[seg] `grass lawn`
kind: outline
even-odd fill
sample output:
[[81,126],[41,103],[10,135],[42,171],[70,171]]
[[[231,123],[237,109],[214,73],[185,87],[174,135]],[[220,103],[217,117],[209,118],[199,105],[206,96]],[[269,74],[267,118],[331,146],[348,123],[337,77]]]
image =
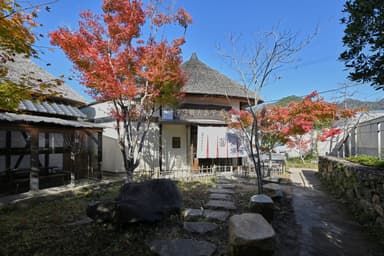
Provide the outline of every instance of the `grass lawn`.
[[305,168],[314,169],[318,169],[318,166],[317,162],[313,162],[310,160],[305,160],[303,164],[303,161],[299,158],[288,158],[286,162],[287,168]]
[[[37,203],[22,208],[20,207],[7,208],[0,210],[0,234],[1,240],[0,255],[150,255],[146,242],[154,239],[177,238],[187,238],[182,228],[182,221],[180,217],[174,216],[155,224],[133,224],[121,231],[116,230],[111,226],[93,223],[82,225],[68,225],[85,218],[85,211],[88,201],[111,199],[117,196],[120,185],[115,185],[97,191],[85,190],[73,197],[61,198],[46,202]],[[209,182],[177,182],[178,186],[183,195],[185,207],[200,207],[200,200],[208,198],[208,192]]]

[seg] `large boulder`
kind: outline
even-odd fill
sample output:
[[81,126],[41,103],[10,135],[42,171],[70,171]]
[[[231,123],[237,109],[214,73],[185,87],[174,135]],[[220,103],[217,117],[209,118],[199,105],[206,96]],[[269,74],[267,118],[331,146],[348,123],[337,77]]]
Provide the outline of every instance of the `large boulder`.
[[183,202],[181,194],[176,185],[173,181],[165,179],[155,179],[139,183],[127,183],[121,188],[120,193],[116,200],[116,217],[118,222],[122,224],[136,221],[145,222],[152,222],[159,221],[172,214],[180,214],[183,207]]
[[172,214],[180,214],[183,207],[183,202],[181,194],[176,185],[173,181],[165,179],[156,179],[138,183],[128,183],[123,185],[118,196],[115,201],[92,202],[88,204],[87,211],[87,215],[91,218],[99,222],[113,222],[117,224],[124,224],[134,222],[154,222],[159,221]]

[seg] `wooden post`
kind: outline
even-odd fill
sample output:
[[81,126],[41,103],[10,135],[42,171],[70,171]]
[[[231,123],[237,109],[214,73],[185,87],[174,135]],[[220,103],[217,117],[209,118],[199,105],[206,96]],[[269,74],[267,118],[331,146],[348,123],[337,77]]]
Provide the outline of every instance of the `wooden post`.
[[162,167],[162,145],[163,147],[162,142],[163,144],[162,139],[162,128],[163,128],[161,123],[159,123],[159,170],[161,174],[163,172]]
[[377,123],[377,140],[378,144],[377,142],[378,146],[378,158],[381,159],[381,123]]
[[31,154],[30,159],[31,163],[30,180],[30,190],[35,191],[39,190],[39,156],[38,152],[39,148],[39,133],[37,128],[34,128],[30,130],[31,139],[30,150]]
[[98,163],[97,162],[98,171],[99,175],[98,176],[99,179],[102,179],[103,175],[101,166],[102,160],[102,153],[103,149],[102,147],[103,143],[102,139],[103,140],[102,132],[98,132],[97,134],[98,138],[97,142],[98,150],[98,157],[97,155]]

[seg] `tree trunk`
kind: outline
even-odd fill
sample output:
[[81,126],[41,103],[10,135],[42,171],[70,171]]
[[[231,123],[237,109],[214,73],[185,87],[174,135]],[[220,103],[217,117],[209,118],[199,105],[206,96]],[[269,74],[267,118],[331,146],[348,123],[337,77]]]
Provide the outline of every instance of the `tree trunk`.
[[[257,122],[257,118],[256,114],[252,111],[252,114],[254,118],[254,121],[252,125],[252,129],[251,134],[252,132],[254,136],[251,136],[250,143],[250,148],[252,159],[254,165],[257,178],[258,192],[258,194],[263,194],[262,178],[261,167],[260,154],[258,136]],[[253,151],[253,147],[252,138],[255,137],[256,154],[257,156],[255,160],[255,155]]]

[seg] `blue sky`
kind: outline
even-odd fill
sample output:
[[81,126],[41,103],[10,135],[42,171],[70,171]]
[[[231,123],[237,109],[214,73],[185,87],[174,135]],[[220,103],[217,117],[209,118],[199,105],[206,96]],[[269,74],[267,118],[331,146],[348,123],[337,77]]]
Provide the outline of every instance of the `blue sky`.
[[[226,63],[217,50],[217,44],[226,45],[228,34],[240,35],[244,41],[254,37],[257,33],[271,31],[277,24],[280,30],[289,30],[298,34],[298,40],[303,40],[316,31],[317,33],[308,46],[301,50],[296,56],[299,61],[284,67],[277,73],[282,79],[270,81],[261,93],[263,99],[267,102],[291,95],[304,96],[315,90],[322,93],[326,100],[333,101],[341,100],[343,90],[332,90],[343,87],[348,82],[347,78],[348,72],[344,70],[343,62],[336,60],[343,49],[341,40],[343,35],[343,27],[339,21],[342,16],[343,0],[324,0],[320,1],[308,0],[271,0],[267,1],[247,0],[172,0],[172,6],[185,8],[191,15],[194,23],[188,28],[186,36],[187,41],[183,48],[183,55],[184,61],[188,60],[193,52],[196,52],[200,60],[215,69],[225,74],[234,80],[238,79],[237,75]],[[99,12],[102,0],[60,0],[56,3],[52,4],[50,12],[41,11],[38,21],[44,25],[35,32],[45,35],[61,26],[67,26],[76,30],[80,11],[89,9],[95,12]],[[56,48],[53,52],[46,50],[44,55],[36,62],[54,75],[71,75],[72,65],[66,58],[60,49]],[[357,99],[373,101],[384,98],[384,91],[376,91],[368,85],[355,85],[346,91]],[[66,82],[76,90],[92,101],[85,93],[79,82],[75,80]],[[40,40],[37,44],[42,49],[50,46],[47,38]],[[30,2],[42,2],[40,0]],[[45,66],[48,62],[51,66]]]

